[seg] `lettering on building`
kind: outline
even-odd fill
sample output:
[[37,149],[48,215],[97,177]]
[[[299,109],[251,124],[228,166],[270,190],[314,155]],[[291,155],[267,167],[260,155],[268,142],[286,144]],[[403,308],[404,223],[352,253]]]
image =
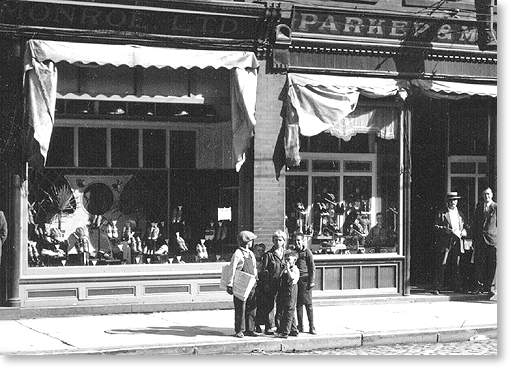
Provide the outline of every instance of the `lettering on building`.
[[208,15],[175,12],[103,7],[88,6],[69,4],[41,2],[21,2],[13,0],[7,0],[0,3],[0,24],[16,25],[16,26],[76,29],[85,30],[100,30],[148,33],[166,35],[178,35],[198,37],[202,36],[241,39],[252,39],[257,29],[254,18],[239,18],[222,15],[206,14]]
[[298,10],[294,13],[292,31],[309,34],[315,34],[344,37],[344,36],[385,39],[423,43],[442,43],[472,45],[477,45],[477,26],[475,22],[438,19],[419,19],[411,17],[397,17],[372,15],[349,14],[339,13]]

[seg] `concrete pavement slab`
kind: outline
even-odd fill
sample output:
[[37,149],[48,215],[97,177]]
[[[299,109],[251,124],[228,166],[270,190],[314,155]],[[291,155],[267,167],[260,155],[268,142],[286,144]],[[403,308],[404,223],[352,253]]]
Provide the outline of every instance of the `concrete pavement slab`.
[[248,337],[240,339],[233,337],[233,310],[215,310],[143,313],[27,319],[15,321],[0,321],[0,331],[7,332],[18,338],[8,343],[0,344],[0,353],[9,354],[54,353],[90,353],[95,352],[138,353],[205,353],[250,352],[254,350],[274,351],[292,349],[297,350],[342,347],[350,347],[363,344],[374,344],[378,342],[415,342],[454,339],[464,339],[479,327],[497,328],[497,304],[492,302],[461,301],[444,301],[440,302],[336,306],[316,306],[314,311],[316,327],[319,333],[316,337],[305,333],[296,338],[281,340],[270,336]]
[[48,332],[35,330],[18,321],[5,321],[0,324],[2,335],[2,339],[0,339],[0,353],[5,353],[16,352],[22,350],[28,352],[53,351],[59,351],[72,349],[73,348],[64,342],[57,337],[49,335]]

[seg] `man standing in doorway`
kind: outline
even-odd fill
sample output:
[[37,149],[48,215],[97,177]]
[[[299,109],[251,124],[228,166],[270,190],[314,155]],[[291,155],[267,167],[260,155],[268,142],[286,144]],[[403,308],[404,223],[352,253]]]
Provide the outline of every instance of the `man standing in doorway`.
[[434,227],[436,232],[435,244],[436,248],[435,252],[436,256],[436,269],[433,293],[437,295],[439,294],[444,282],[445,271],[448,261],[452,262],[453,268],[452,287],[457,292],[461,292],[461,282],[459,266],[462,253],[464,253],[462,238],[467,236],[463,214],[457,209],[458,200],[461,198],[457,192],[448,192],[446,195],[446,207],[439,212],[436,218]]
[[496,271],[497,235],[497,203],[493,201],[493,191],[488,187],[482,193],[482,200],[477,205],[475,211],[473,229],[475,248],[474,262],[475,264],[477,284],[476,288],[476,292],[481,292],[489,294],[490,298],[496,294],[496,290],[493,284]]

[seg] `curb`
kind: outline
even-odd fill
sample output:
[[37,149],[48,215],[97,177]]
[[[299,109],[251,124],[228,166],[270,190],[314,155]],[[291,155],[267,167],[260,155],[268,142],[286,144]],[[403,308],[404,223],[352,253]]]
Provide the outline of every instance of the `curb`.
[[316,336],[312,338],[307,335],[285,339],[277,339],[267,336],[261,336],[257,338],[246,338],[242,340],[195,344],[127,347],[105,349],[104,347],[95,349],[75,349],[41,352],[22,352],[4,353],[4,355],[19,356],[61,355],[92,355],[96,354],[127,355],[205,355],[218,354],[223,355],[260,353],[271,352],[290,352],[329,349],[349,348],[367,346],[399,344],[417,344],[468,341],[471,337],[480,336],[485,336],[489,338],[498,338],[498,332],[497,325],[483,326],[459,328],[442,328],[422,330],[407,330],[343,334],[343,335]]

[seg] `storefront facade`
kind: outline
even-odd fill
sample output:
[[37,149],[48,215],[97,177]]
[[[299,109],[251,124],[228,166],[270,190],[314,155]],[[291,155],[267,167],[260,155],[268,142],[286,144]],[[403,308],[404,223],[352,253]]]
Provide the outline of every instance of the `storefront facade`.
[[[58,1],[9,1],[2,5],[0,16],[0,39],[9,52],[2,56],[2,103],[9,132],[4,141],[2,206],[9,211],[11,252],[2,261],[6,283],[1,294],[5,306],[120,306],[131,310],[133,305],[229,306],[231,297],[219,288],[220,271],[235,246],[235,234],[242,229],[252,229],[269,249],[274,230],[286,229],[290,235],[304,233],[316,259],[315,298],[408,294],[411,283],[428,283],[432,266],[429,224],[446,190],[456,190],[471,200],[463,205],[469,213],[481,188],[496,181],[496,51],[480,49],[473,1],[458,1],[455,17],[450,6],[438,6],[425,0],[294,1],[280,3],[203,1],[75,3]],[[81,242],[63,258],[53,246],[61,239],[79,238],[83,228],[91,249],[86,259],[80,251]],[[27,119],[27,111],[39,122],[52,121],[51,141]],[[51,234],[54,240],[44,253],[36,242]],[[55,115],[48,114],[53,96]],[[30,105],[30,96],[44,105]],[[45,166],[40,165],[42,151],[46,157]],[[183,238],[189,250],[180,249]]]
[[142,2],[79,3],[52,1],[4,2],[1,9],[2,41],[9,52],[2,78],[11,82],[11,91],[3,90],[2,101],[12,101],[13,112],[8,122],[14,138],[5,152],[3,187],[8,188],[9,196],[2,200],[10,219],[9,245],[16,245],[3,262],[3,303],[10,306],[72,306],[148,304],[227,303],[230,297],[219,287],[220,269],[235,248],[235,236],[240,229],[251,228],[252,216],[243,205],[250,202],[252,190],[251,156],[250,147],[255,125],[254,113],[259,57],[265,54],[266,23],[271,21],[272,11],[262,4],[234,4],[230,2]]
[[[311,234],[311,248],[317,252],[318,278],[316,285],[317,295],[409,294],[411,284],[428,287],[433,273],[433,222],[436,212],[443,204],[446,191],[457,191],[464,196],[459,206],[470,218],[481,191],[490,184],[496,192],[496,40],[491,38],[496,22],[496,11],[491,2],[464,1],[450,2],[408,1],[399,2],[383,1],[308,2],[294,1],[292,15],[277,26],[273,56],[273,70],[287,73],[287,79],[282,85],[284,106],[280,165],[286,182],[285,215],[294,227]],[[375,247],[367,231],[375,225],[377,216],[382,218],[387,234],[380,246]]]

